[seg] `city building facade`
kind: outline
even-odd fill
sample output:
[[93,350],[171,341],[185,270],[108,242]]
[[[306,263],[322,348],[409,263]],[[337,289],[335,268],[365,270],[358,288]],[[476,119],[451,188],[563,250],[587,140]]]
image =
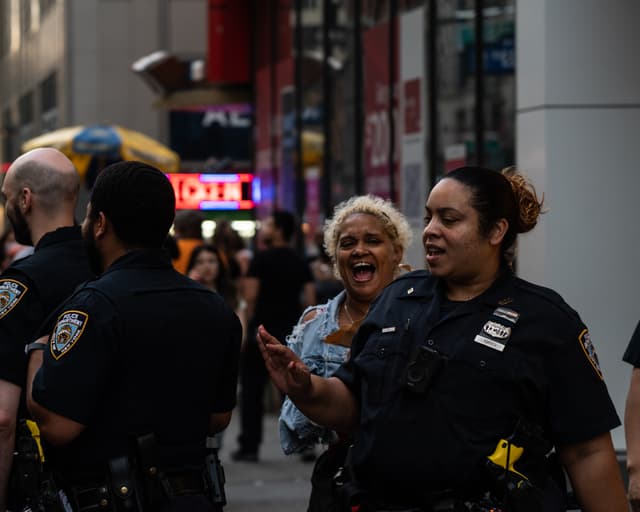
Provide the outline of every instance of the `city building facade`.
[[[189,128],[219,123],[246,129],[250,123],[246,168],[256,180],[254,218],[264,218],[274,207],[294,210],[303,221],[310,241],[338,202],[354,194],[374,193],[393,200],[409,218],[416,239],[406,258],[416,268],[425,266],[420,239],[427,190],[450,169],[465,164],[500,168],[516,164],[544,195],[546,212],[535,231],[522,237],[517,252],[517,271],[523,277],[557,290],[581,315],[590,330],[617,411],[622,415],[631,370],[620,358],[640,316],[636,295],[640,277],[640,242],[635,221],[640,217],[640,173],[635,169],[640,128],[640,63],[634,53],[640,46],[640,4],[632,0],[400,0],[208,0],[8,0],[0,4],[0,143],[4,162],[15,157],[23,140],[52,128],[91,121],[118,122],[159,138],[195,162],[191,172],[214,156],[211,166],[218,173],[227,142],[213,156],[205,153],[221,135],[215,130],[190,147]],[[172,102],[157,109],[158,97],[128,68],[136,59],[161,49],[192,58],[208,54],[209,62],[249,59],[252,91],[248,104],[226,108],[194,96],[180,106]],[[246,6],[250,52],[232,38],[211,46],[212,36],[225,33],[224,22],[212,33],[212,12],[239,5]],[[615,448],[625,451],[622,428],[613,431]]]

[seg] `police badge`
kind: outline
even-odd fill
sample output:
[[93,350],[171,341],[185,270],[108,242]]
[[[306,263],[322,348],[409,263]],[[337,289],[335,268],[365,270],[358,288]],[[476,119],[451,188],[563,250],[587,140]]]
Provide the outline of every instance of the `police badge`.
[[24,296],[29,288],[22,283],[13,279],[0,279],[0,319],[7,315],[19,302]]
[[70,310],[64,312],[59,316],[51,337],[50,347],[52,356],[57,360],[70,351],[82,334],[87,323],[88,319],[88,315],[83,312],[75,310]]
[[600,379],[603,380],[603,374],[600,367],[598,357],[588,331],[586,328],[580,334],[578,339],[584,352]]

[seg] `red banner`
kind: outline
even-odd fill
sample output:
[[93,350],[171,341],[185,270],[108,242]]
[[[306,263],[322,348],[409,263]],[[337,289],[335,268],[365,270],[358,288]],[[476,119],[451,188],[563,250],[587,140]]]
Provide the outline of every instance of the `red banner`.
[[250,8],[248,0],[209,0],[207,81],[211,82],[249,83],[250,79],[250,45],[252,37],[250,29]]
[[[378,195],[386,198],[390,198],[390,180],[389,161],[391,124],[389,117],[389,23],[384,23],[371,28],[363,34],[364,60],[365,107],[364,146],[364,159],[363,166],[366,192]],[[397,151],[393,159],[393,176],[397,176]],[[394,118],[397,119],[397,92],[394,96]],[[396,57],[396,69],[393,75],[397,77],[397,65],[398,59]],[[395,44],[396,52],[399,45]]]

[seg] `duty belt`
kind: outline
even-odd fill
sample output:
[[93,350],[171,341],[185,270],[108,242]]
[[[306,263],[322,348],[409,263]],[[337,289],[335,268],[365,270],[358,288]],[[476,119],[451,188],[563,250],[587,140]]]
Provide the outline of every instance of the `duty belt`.
[[179,496],[195,494],[203,494],[208,492],[208,486],[204,476],[204,468],[194,468],[172,472],[165,472],[164,477],[160,480],[168,496]]
[[[105,477],[105,482],[92,484],[74,485],[69,486],[69,494],[72,501],[80,512],[119,510],[119,505],[116,500],[122,498],[114,495],[118,493],[119,489],[111,489]],[[203,468],[190,468],[167,472],[159,479],[167,497],[172,497],[203,494],[208,493],[208,486],[204,477]]]

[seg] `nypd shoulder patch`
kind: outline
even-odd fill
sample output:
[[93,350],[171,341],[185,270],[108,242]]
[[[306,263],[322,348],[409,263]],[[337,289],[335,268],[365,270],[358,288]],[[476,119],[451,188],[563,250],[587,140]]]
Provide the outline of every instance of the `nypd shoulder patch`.
[[59,316],[50,339],[50,348],[52,356],[57,360],[69,352],[80,338],[85,328],[89,318],[87,314],[83,312],[75,310],[67,310]]
[[6,279],[0,279],[0,319],[7,315],[20,301],[25,295],[28,290],[27,286],[17,280],[5,278]]
[[590,338],[590,333],[589,335],[588,329],[584,329],[580,334],[578,338],[582,348],[590,363],[594,369],[601,380],[603,380],[603,374],[600,367],[598,357],[594,346]]

